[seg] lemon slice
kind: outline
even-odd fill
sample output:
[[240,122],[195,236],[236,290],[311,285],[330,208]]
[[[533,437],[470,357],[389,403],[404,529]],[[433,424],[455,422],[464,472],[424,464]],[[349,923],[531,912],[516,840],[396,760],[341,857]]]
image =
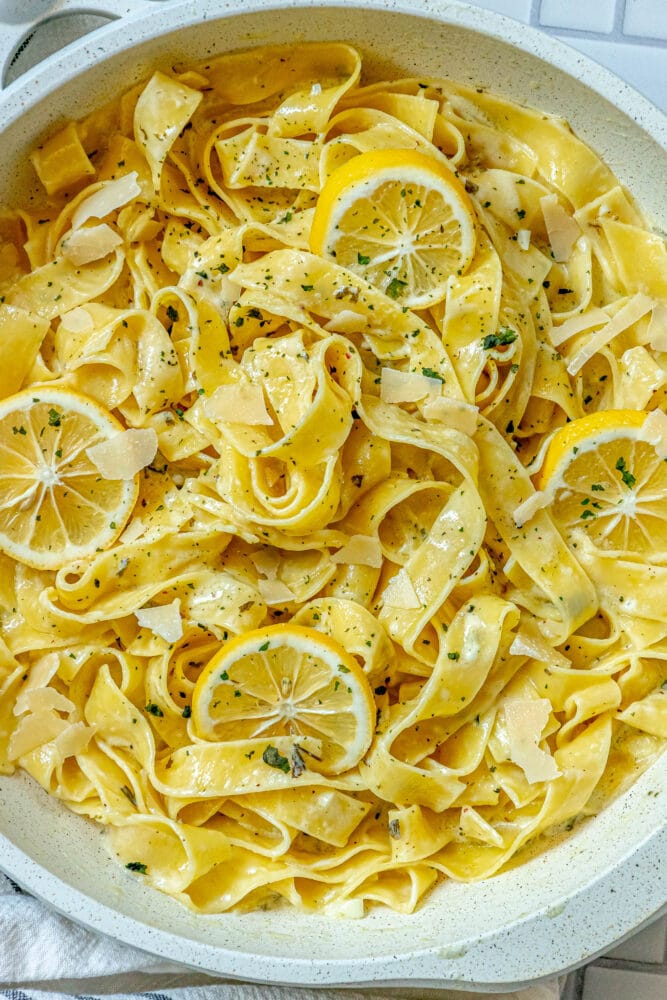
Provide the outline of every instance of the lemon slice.
[[286,735],[312,736],[322,741],[322,759],[317,765],[317,771],[336,774],[354,767],[368,750],[374,732],[375,708],[373,694],[360,666],[336,641],[316,630],[287,623],[253,630],[226,643],[207,665],[196,683],[192,701],[192,718],[195,731],[202,739],[229,741]]
[[310,233],[311,250],[360,275],[403,305],[413,308],[427,308],[445,298],[449,276],[462,273],[471,262],[476,244],[474,212],[469,198],[462,184],[444,164],[422,152],[402,149],[371,151],[356,156],[333,172],[319,196]]
[[567,535],[575,529],[584,529],[594,544],[600,549],[631,553],[647,557],[667,551],[667,463],[660,457],[642,429],[648,413],[634,410],[608,410],[590,414],[565,425],[552,438],[536,485],[552,494],[551,513]]
[[110,439],[123,431],[122,424],[95,401],[69,389],[44,387],[18,393],[0,401],[0,549],[21,562],[40,569],[57,569],[67,562],[89,555],[113,542],[123,529],[131,513],[138,494],[138,479],[105,479],[86,454],[86,448]]

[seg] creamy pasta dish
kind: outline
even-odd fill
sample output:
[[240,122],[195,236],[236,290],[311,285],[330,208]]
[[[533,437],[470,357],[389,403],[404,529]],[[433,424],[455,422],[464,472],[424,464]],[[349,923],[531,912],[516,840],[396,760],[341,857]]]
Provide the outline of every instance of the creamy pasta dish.
[[154,75],[83,120],[59,125],[30,156],[40,186],[31,201],[0,215],[0,770],[22,770],[71,810],[103,824],[122,879],[139,879],[204,913],[287,904],[333,915],[359,916],[373,903],[410,913],[439,878],[478,881],[549,846],[623,790],[660,754],[667,737],[667,260],[665,245],[610,169],[560,119],[446,79],[363,80],[360,53],[342,42],[236,53]]

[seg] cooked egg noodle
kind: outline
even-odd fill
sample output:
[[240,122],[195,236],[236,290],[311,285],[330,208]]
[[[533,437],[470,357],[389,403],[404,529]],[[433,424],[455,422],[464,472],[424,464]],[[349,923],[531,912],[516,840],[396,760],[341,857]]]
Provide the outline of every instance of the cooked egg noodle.
[[[584,532],[577,547],[566,543],[545,505],[517,527],[515,511],[535,493],[532,480],[554,428],[598,408],[664,406],[667,254],[612,171],[559,119],[447,80],[409,79],[360,85],[361,57],[347,44],[321,43],[235,53],[153,76],[84,121],[67,125],[36,150],[31,161],[47,194],[40,207],[7,212],[0,218],[0,334],[6,349],[0,396],[54,382],[90,395],[130,428],[153,428],[159,452],[142,474],[136,510],[112,547],[45,572],[1,556],[0,772],[21,768],[70,809],[108,826],[110,848],[134,874],[204,914],[279,904],[357,917],[373,902],[411,913],[440,876],[471,881],[490,876],[599,810],[653,761],[666,740],[667,628],[661,582],[665,566],[595,549]],[[450,276],[443,301],[417,313],[310,248],[309,233],[318,194],[336,168],[362,152],[415,148],[461,175],[474,203],[477,248],[469,268]],[[202,739],[191,717],[193,694],[204,666],[232,639],[264,625],[286,621],[320,631],[357,659],[376,702],[376,728],[368,754],[343,774],[326,774],[317,738],[296,732],[245,739]],[[182,635],[174,641],[139,623],[136,612],[174,604]],[[420,378],[424,395],[387,402],[384,370]],[[92,227],[101,225],[98,258],[75,264],[73,248]],[[247,392],[234,413],[224,389]],[[513,718],[546,720],[517,734]]]

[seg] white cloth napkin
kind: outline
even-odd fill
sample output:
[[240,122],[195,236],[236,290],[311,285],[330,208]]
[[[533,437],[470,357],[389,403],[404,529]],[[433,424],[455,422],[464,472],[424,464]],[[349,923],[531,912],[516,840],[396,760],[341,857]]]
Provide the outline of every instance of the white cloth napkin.
[[[157,958],[78,926],[22,891],[5,876],[0,875],[0,999],[5,1000],[58,1000],[73,996],[83,1000],[143,997],[147,1000],[296,1000],[355,1000],[492,1000],[487,994],[457,992],[446,989],[411,990],[377,987],[366,990],[319,989],[315,990],[242,984],[209,977]],[[559,1000],[559,984],[555,981],[505,995],[510,1000]]]

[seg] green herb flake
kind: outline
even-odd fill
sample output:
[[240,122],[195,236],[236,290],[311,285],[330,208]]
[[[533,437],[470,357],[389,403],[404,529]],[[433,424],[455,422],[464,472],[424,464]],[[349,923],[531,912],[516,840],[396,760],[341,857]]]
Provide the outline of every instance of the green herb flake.
[[625,459],[623,457],[619,457],[614,468],[620,472],[623,483],[629,488],[633,488],[636,483],[636,477],[631,473],[627,467]]
[[359,252],[357,254],[357,261],[359,265],[365,266],[369,264],[371,260],[370,256],[364,255]]
[[431,368],[426,367],[422,369],[422,373],[425,377],[435,379],[441,382],[445,381],[444,377],[438,372]]
[[145,707],[145,711],[155,717],[163,717],[164,714],[161,708],[156,704],[152,702],[148,702]]
[[61,427],[62,418],[62,414],[55,409],[54,408],[50,408],[48,416],[48,421],[50,426],[57,427]]
[[386,290],[387,295],[393,299],[396,300],[402,296],[407,283],[397,278],[393,278],[390,282]]
[[269,744],[263,752],[262,757],[263,761],[268,765],[277,769],[281,770],[285,773],[290,773],[290,764],[288,758],[282,755],[277,748]]
[[488,334],[483,338],[482,343],[484,349],[489,350],[499,346],[504,346],[513,343],[517,338],[517,333],[509,328],[505,328],[496,334]]
[[120,788],[121,793],[125,796],[132,805],[136,807],[137,805],[136,798],[133,791],[130,787],[126,785],[122,785]]
[[130,871],[142,874],[147,874],[147,866],[145,863],[137,861],[132,861],[125,865],[126,869],[130,870]]

